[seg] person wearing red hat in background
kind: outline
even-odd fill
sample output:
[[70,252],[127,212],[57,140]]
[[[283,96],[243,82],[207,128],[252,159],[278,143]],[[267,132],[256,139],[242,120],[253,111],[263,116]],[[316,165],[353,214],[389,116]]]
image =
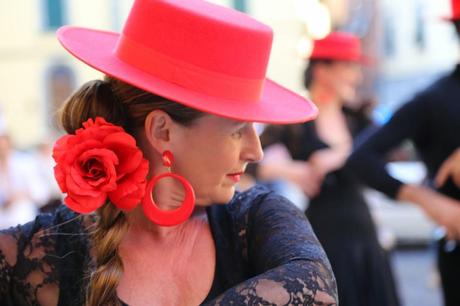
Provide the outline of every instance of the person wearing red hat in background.
[[[438,242],[438,267],[440,272],[445,306],[460,306],[460,292],[457,287],[460,279],[460,248],[458,244],[460,237],[460,190],[451,177],[446,179],[442,165],[460,145],[460,67],[459,63],[451,73],[443,77],[421,92],[395,112],[390,121],[380,128],[358,147],[351,156],[347,165],[363,182],[393,198],[417,204],[437,223],[442,226],[447,235]],[[406,184],[390,176],[385,168],[385,155],[406,140],[411,140],[428,170],[428,179],[432,182],[432,186]],[[460,0],[452,0],[452,15],[446,19],[453,24],[460,39]],[[436,186],[435,178],[438,171],[440,171]]]
[[237,11],[198,0],[136,0],[121,34],[67,26],[58,31],[59,42],[75,57],[106,74],[105,79],[88,82],[69,97],[63,106],[61,122],[68,134],[59,139],[54,148],[55,176],[62,191],[66,193],[65,205],[52,214],[38,216],[33,222],[3,231],[0,236],[0,305],[6,305],[253,305],[338,305],[335,280],[326,256],[304,215],[285,199],[261,187],[255,187],[243,193],[235,193],[235,187],[247,165],[263,158],[260,143],[252,122],[265,122],[283,124],[308,121],[316,116],[318,110],[311,102],[265,78],[272,40],[272,29]]
[[[393,306],[399,304],[393,277],[386,253],[379,244],[374,223],[360,189],[351,173],[342,168],[352,148],[353,136],[348,128],[345,115],[342,109],[345,102],[356,99],[356,90],[362,78],[360,65],[366,60],[361,51],[360,39],[351,33],[333,32],[324,38],[313,42],[313,50],[304,77],[304,84],[309,91],[310,97],[319,108],[319,117],[313,122],[283,126],[268,126],[261,136],[263,146],[269,148],[274,145],[284,145],[290,154],[292,161],[304,163],[303,171],[313,173],[320,184],[309,196],[310,200],[306,214],[331,263],[337,281],[340,306]],[[258,165],[257,172],[261,181],[281,179],[269,169],[278,166],[263,162]],[[299,168],[298,164],[284,162],[285,172],[289,172],[290,166]]]

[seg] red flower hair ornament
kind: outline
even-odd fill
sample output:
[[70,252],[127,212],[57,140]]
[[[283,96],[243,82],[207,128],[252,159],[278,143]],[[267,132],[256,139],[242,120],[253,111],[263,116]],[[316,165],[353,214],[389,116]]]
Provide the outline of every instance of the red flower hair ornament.
[[143,158],[143,154],[137,146],[135,139],[120,127],[107,122],[102,117],[98,117],[94,120],[90,119],[83,123],[83,128],[78,129],[74,135],[66,135],[60,138],[56,143],[53,150],[53,157],[56,163],[54,169],[55,177],[62,192],[66,193],[65,204],[71,209],[79,213],[91,213],[109,201],[121,210],[130,210],[134,208],[141,202],[145,192],[147,175],[149,168],[148,161]]

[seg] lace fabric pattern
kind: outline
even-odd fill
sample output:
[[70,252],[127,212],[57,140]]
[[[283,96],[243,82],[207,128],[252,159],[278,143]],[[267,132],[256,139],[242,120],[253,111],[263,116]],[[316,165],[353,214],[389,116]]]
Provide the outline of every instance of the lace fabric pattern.
[[[328,261],[304,215],[286,200],[260,188],[254,188],[247,192],[237,194],[230,204],[218,209],[225,209],[225,217],[230,221],[226,224],[234,234],[223,237],[231,242],[232,252],[241,264],[235,265],[223,265],[221,269],[238,276],[230,276],[214,297],[207,299],[204,305],[337,305],[337,291],[334,278]],[[70,306],[83,304],[84,290],[88,272],[91,267],[89,232],[95,224],[95,216],[80,216],[61,206],[54,214],[39,215],[33,222],[5,230],[0,232],[0,305],[11,306],[22,306],[29,305],[52,306],[61,305]],[[216,217],[215,224],[222,224],[221,219]],[[216,241],[221,237],[214,237]]]
[[0,238],[0,305],[8,306],[13,305],[19,306],[26,305],[54,306],[59,305],[82,305],[80,285],[84,282],[84,265],[88,265],[88,247],[89,239],[86,230],[90,229],[95,220],[93,216],[80,216],[66,209],[65,207],[61,207],[53,214],[41,214],[32,222],[1,231]]
[[286,199],[268,191],[263,187],[258,186],[246,192],[238,194],[230,204],[226,207],[233,218],[232,226],[238,238],[233,239],[238,241],[238,252],[246,264],[246,279],[237,284],[230,283],[227,290],[219,296],[205,305],[337,305],[337,289],[334,277],[329,262],[304,214]]

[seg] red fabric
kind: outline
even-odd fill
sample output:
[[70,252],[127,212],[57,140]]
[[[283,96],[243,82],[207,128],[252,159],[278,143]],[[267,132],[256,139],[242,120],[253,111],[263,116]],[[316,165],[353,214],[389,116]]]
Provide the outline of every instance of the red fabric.
[[58,38],[62,44],[70,53],[95,69],[145,90],[208,113],[239,120],[273,123],[291,123],[302,122],[313,119],[317,114],[317,109],[313,103],[269,80],[265,77],[272,41],[272,30],[267,26],[237,11],[199,0],[136,0],[121,34],[67,26],[58,30]]
[[313,44],[313,49],[310,58],[315,59],[329,59],[334,60],[355,61],[360,62],[365,61],[365,57],[362,53],[360,39],[356,36],[350,33],[340,32],[333,32],[324,38],[319,40],[315,40]]
[[[235,10],[228,9],[202,1],[168,0],[170,1],[136,1],[129,16],[136,16],[128,19],[123,30],[123,35],[159,53],[166,54],[175,59],[212,71],[236,77],[242,77],[256,79],[264,78],[269,57],[273,34],[271,28]],[[195,32],[191,29],[200,29]]]
[[200,92],[213,96],[228,99],[254,101],[260,100],[263,88],[264,78],[254,79],[235,77],[225,74],[204,69],[184,61],[176,59],[139,44],[127,37],[123,36],[119,39],[118,47],[116,53],[119,58],[125,62],[129,63],[138,68],[162,79],[196,91]]
[[454,20],[456,20],[460,19],[460,0],[451,0],[451,2],[452,14],[449,19]]

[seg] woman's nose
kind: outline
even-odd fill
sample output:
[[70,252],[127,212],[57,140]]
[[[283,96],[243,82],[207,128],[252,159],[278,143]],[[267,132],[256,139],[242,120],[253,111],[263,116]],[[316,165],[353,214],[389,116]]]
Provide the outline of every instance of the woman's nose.
[[244,147],[242,153],[242,159],[249,162],[257,162],[263,159],[264,154],[261,146],[260,139],[253,124],[252,123],[249,129],[247,137],[247,142]]

